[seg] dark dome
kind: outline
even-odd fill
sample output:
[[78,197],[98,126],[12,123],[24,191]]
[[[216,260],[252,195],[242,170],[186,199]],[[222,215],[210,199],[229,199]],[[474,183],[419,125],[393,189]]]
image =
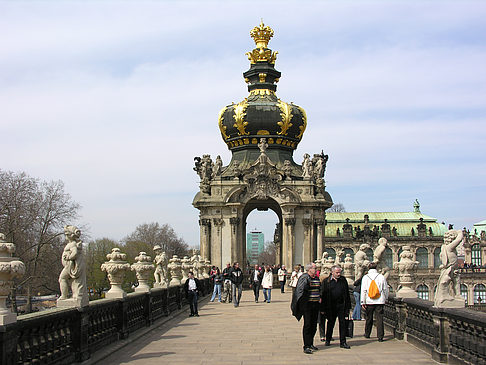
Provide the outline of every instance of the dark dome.
[[276,93],[276,84],[279,80],[281,73],[274,68],[277,52],[273,52],[267,48],[268,42],[273,35],[273,30],[262,23],[259,27],[254,27],[250,34],[256,42],[257,48],[247,54],[251,63],[250,69],[243,74],[248,86],[249,96],[239,103],[226,106],[220,112],[218,122],[222,137],[230,150],[236,151],[252,147],[256,148],[260,138],[266,137],[269,149],[281,149],[293,151],[301,140],[307,124],[306,115],[304,109],[292,103],[287,103],[277,98]]

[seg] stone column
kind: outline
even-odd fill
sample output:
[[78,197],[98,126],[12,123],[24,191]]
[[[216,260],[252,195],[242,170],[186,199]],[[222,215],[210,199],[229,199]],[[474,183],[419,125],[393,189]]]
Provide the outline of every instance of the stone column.
[[211,254],[210,249],[210,231],[211,223],[210,219],[205,218],[201,218],[199,221],[200,227],[200,253],[202,257],[210,257]]
[[221,263],[222,259],[221,260],[222,248],[222,227],[225,221],[221,218],[212,218],[211,239],[211,255],[202,258],[208,260],[216,265],[216,266],[221,267]]
[[397,292],[395,296],[405,298],[416,298],[417,294],[412,287],[414,286],[415,274],[417,270],[418,265],[418,261],[413,260],[414,255],[410,250],[410,246],[403,246],[403,250],[400,256],[400,261],[395,263],[394,264],[394,268],[399,274],[399,280],[401,287]]
[[295,232],[294,228],[295,228],[296,219],[291,217],[289,218],[285,218],[286,234],[287,257],[287,261],[286,266],[289,267],[293,267],[293,259],[295,247]]
[[313,262],[312,257],[312,232],[313,220],[310,218],[303,218],[302,221],[304,228],[304,232],[303,253],[303,264]]
[[169,284],[169,287],[181,285],[182,274],[181,269],[181,261],[178,257],[177,255],[173,255],[173,256],[169,261],[168,269],[170,270],[171,278],[171,280]]
[[11,288],[14,284],[13,280],[14,278],[23,276],[25,272],[25,265],[18,258],[10,256],[15,252],[15,245],[12,243],[6,242],[4,234],[0,234],[0,325],[6,325],[17,321],[17,317],[16,313],[12,313],[10,309],[6,305],[6,299],[10,292]]
[[119,248],[113,248],[111,253],[106,256],[109,261],[106,262],[101,265],[101,270],[107,272],[111,287],[110,290],[106,293],[105,298],[112,299],[125,298],[127,294],[122,288],[123,280],[126,272],[130,270],[130,265],[126,261],[126,254],[122,253]]
[[323,232],[325,220],[322,218],[315,218],[315,223],[317,227],[317,259],[321,259],[324,247],[324,237]]
[[[231,263],[237,261],[237,257],[238,237],[238,229],[240,221],[240,217],[231,217],[230,219],[231,231]],[[224,263],[220,263],[223,265],[219,266],[222,268]],[[241,263],[243,264],[241,265],[245,264],[247,263]]]
[[135,292],[150,292],[150,287],[148,283],[150,277],[151,277],[154,270],[154,265],[152,264],[152,260],[150,256],[147,256],[146,252],[140,252],[139,256],[135,257],[135,263],[131,265],[131,270],[136,272],[136,276],[139,284],[135,289]]

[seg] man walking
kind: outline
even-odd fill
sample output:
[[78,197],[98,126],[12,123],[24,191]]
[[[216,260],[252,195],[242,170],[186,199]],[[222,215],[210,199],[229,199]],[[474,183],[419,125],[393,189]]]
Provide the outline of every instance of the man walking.
[[190,312],[189,318],[194,316],[199,317],[198,310],[198,294],[201,290],[201,286],[199,280],[195,278],[193,272],[188,272],[188,278],[184,284],[184,288],[186,295],[186,297],[190,305]]
[[222,302],[224,303],[228,300],[229,303],[233,302],[232,301],[232,293],[231,291],[232,287],[231,282],[230,272],[232,268],[230,263],[229,262],[226,264],[226,268],[223,271],[223,291]]
[[317,319],[319,311],[320,289],[320,282],[318,277],[316,277],[316,265],[312,263],[307,265],[306,266],[306,273],[302,274],[298,280],[297,285],[293,294],[291,306],[292,314],[299,320],[304,316],[303,335],[303,340],[304,344],[303,349],[304,353],[311,354],[319,349],[313,345],[313,341],[317,327]]
[[384,342],[384,332],[383,317],[384,305],[388,297],[389,291],[387,282],[384,276],[377,272],[377,263],[372,262],[369,266],[369,272],[362,278],[361,285],[361,304],[366,314],[365,331],[365,337],[370,338],[373,325],[373,314],[375,314],[378,342]]
[[261,284],[263,276],[263,274],[262,270],[260,270],[259,266],[256,264],[253,269],[250,270],[250,277],[249,275],[250,286],[253,290],[255,299],[255,302],[258,303],[259,295],[259,291]]
[[281,289],[281,293],[284,293],[284,289],[286,280],[287,271],[284,264],[282,267],[278,269],[277,276],[278,274],[278,279],[280,283]]
[[350,347],[346,341],[346,328],[345,317],[349,317],[349,313],[351,308],[351,303],[348,284],[346,279],[341,274],[342,269],[338,264],[331,267],[331,273],[328,278],[323,280],[321,294],[321,314],[325,316],[328,320],[327,325],[325,346],[329,346],[331,341],[336,318],[338,318],[339,324],[340,347],[346,349],[350,349]]
[[242,293],[243,272],[242,271],[239,267],[239,263],[235,262],[230,272],[230,276],[232,285],[232,295],[233,299],[234,307],[238,307],[239,305]]

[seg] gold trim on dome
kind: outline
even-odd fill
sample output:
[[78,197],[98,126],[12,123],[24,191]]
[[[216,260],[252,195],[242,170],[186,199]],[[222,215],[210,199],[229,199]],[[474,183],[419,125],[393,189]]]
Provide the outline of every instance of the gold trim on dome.
[[251,64],[255,64],[256,62],[265,61],[269,62],[270,64],[274,65],[277,57],[278,52],[273,52],[269,49],[254,49],[251,51],[246,53]]
[[255,40],[256,48],[246,54],[252,65],[260,61],[267,61],[271,64],[275,64],[275,62],[278,52],[273,52],[269,49],[267,47],[270,40],[273,37],[274,33],[273,29],[268,26],[264,25],[263,20],[259,26],[255,27],[250,31],[250,36]]
[[300,132],[297,136],[296,134],[296,138],[301,139],[301,138],[305,131],[307,124],[307,118],[305,110],[302,107],[298,106],[297,107],[300,111],[302,115],[303,125],[299,126]]
[[227,127],[223,125],[223,117],[225,110],[226,112],[226,107],[223,107],[219,113],[218,119],[218,123],[220,131],[226,141],[229,137],[226,133]]
[[238,129],[239,132],[238,135],[247,135],[250,133],[245,131],[245,128],[248,124],[248,122],[244,121],[244,117],[246,116],[246,109],[248,105],[246,97],[242,102],[239,103],[234,106],[234,114],[233,118],[235,119],[235,123],[233,126]]
[[257,133],[257,135],[270,135],[270,132],[267,130],[258,130]]
[[264,97],[266,95],[272,95],[276,96],[275,91],[267,89],[254,89],[250,91],[250,95],[252,95]]
[[281,129],[281,131],[276,133],[279,135],[285,135],[286,137],[288,129],[293,125],[291,122],[293,116],[291,112],[292,110],[291,106],[283,101],[279,100],[277,105],[281,111],[280,115],[282,119],[282,121],[277,122],[277,125],[279,125]]
[[260,83],[264,83],[267,75],[266,73],[259,73],[259,79]]

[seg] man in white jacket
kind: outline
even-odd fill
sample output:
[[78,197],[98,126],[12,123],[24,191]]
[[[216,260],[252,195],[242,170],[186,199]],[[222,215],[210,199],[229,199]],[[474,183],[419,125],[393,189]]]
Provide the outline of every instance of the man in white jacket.
[[[367,274],[363,276],[361,286],[361,304],[366,313],[365,334],[365,338],[370,338],[373,325],[373,314],[375,313],[376,317],[377,335],[379,343],[384,341],[384,332],[383,317],[384,305],[389,295],[388,285],[384,276],[377,272],[377,263],[372,262],[369,266],[369,270]],[[374,299],[370,297],[369,292],[373,279],[379,291],[379,297],[377,294]]]

